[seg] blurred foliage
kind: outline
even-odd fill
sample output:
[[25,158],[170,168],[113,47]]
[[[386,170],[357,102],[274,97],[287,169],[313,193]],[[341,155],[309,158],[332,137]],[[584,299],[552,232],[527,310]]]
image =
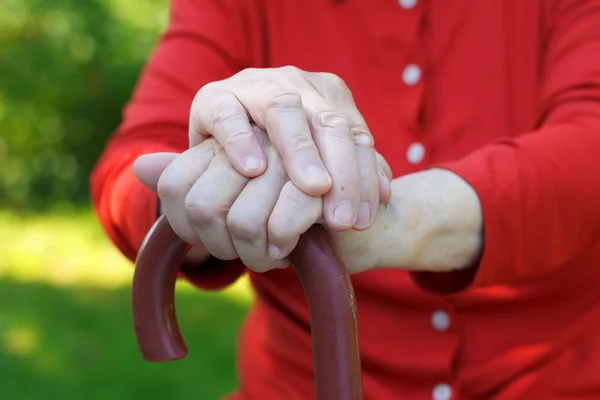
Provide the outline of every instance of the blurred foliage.
[[0,5],[0,208],[11,208],[16,211],[41,210],[68,204],[86,205],[89,195],[89,174],[107,139],[120,121],[122,108],[128,99],[142,67],[167,22],[169,14],[168,0],[1,0]]

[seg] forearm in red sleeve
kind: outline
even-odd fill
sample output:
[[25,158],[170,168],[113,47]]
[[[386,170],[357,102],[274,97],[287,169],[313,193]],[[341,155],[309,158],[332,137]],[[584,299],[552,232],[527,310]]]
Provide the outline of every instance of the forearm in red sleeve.
[[465,179],[476,191],[482,204],[484,221],[484,252],[475,277],[474,285],[507,284],[541,275],[567,263],[600,241],[600,170],[597,166],[598,150],[600,146],[600,119],[582,118],[568,123],[547,127],[535,133],[523,136],[516,140],[508,140],[487,147],[457,162],[442,165]]
[[[568,0],[556,0],[552,4],[548,30],[548,49],[544,57],[544,83],[539,127],[519,137],[502,139],[477,151],[463,159],[441,165],[465,179],[477,192],[483,209],[484,229],[484,249],[479,265],[470,270],[445,275],[440,281],[452,284],[469,277],[470,271],[475,286],[515,283],[520,280],[539,277],[573,260],[600,241],[600,170],[598,166],[600,143],[600,23],[600,1]],[[435,287],[433,274],[414,273],[413,277],[423,286]]]
[[[94,208],[102,225],[110,238],[125,256],[134,261],[145,235],[158,216],[158,197],[137,180],[131,167],[139,155],[155,152],[183,152],[188,146],[188,134],[189,110],[195,93],[207,83],[226,78],[247,67],[261,67],[262,43],[260,17],[262,8],[253,4],[255,0],[173,0],[170,23],[142,74],[131,100],[125,109],[122,123],[110,139],[91,176],[91,195]],[[216,289],[234,282],[245,270],[240,262],[222,262],[212,259],[205,266],[186,266],[181,274],[197,286],[208,289]]]

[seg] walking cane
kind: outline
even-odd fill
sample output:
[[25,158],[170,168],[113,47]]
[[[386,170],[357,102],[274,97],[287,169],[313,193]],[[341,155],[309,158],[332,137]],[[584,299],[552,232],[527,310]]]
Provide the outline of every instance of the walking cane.
[[[310,313],[315,385],[317,400],[363,400],[357,329],[357,316],[353,289],[345,265],[334,253],[328,235],[322,227],[315,225],[302,235],[296,248],[288,258],[302,283],[307,299]],[[187,356],[187,348],[180,332],[175,312],[174,291],[179,269],[189,246],[177,237],[165,217],[161,216],[150,230],[139,252],[136,262],[132,291],[132,306],[134,326],[139,347],[145,360],[159,362],[179,359]]]

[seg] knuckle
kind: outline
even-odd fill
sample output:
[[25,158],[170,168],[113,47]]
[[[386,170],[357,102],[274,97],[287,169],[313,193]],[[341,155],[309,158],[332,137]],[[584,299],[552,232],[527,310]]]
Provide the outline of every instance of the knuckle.
[[194,97],[192,104],[196,105],[197,104],[205,99],[208,95],[210,93],[217,91],[218,86],[219,82],[215,81],[204,84],[198,91],[197,91]]
[[306,135],[291,135],[287,140],[284,150],[289,153],[302,153],[308,151],[317,151],[316,145],[310,136]]
[[177,181],[163,177],[161,177],[157,184],[157,193],[162,202],[166,203],[177,197],[181,192],[183,190]]
[[287,74],[292,74],[296,75],[304,73],[303,72],[303,71],[297,67],[296,67],[292,65],[287,65],[279,68],[280,71]]
[[225,138],[223,141],[223,146],[227,148],[236,145],[241,142],[243,143],[248,137],[251,133],[245,130],[235,130],[225,130]]
[[188,215],[194,224],[203,228],[219,218],[222,214],[221,208],[219,206],[217,201],[211,201],[210,197],[204,196],[201,197],[188,195],[185,200],[185,207]]
[[214,81],[206,84],[199,89],[192,100],[191,107],[191,111],[192,117],[196,114],[202,114],[205,109],[213,102],[214,98],[222,97],[223,93],[223,85],[221,81]]
[[322,75],[332,86],[346,90],[348,89],[346,84],[344,80],[340,77],[333,73],[325,72],[320,74],[322,74]]
[[315,113],[313,119],[313,126],[320,128],[329,128],[338,131],[344,130],[344,135],[348,128],[348,120],[346,116],[342,113],[336,110],[320,110]]
[[300,95],[297,91],[290,89],[282,87],[276,87],[278,88],[271,89],[268,93],[268,97],[266,106],[268,110],[275,110],[289,108],[297,108],[302,106],[302,99]]
[[367,128],[360,127],[351,128],[351,132],[355,146],[368,149],[374,149],[375,145],[374,142],[374,138]]
[[240,115],[238,108],[234,106],[231,102],[225,101],[216,101],[212,106],[209,113],[209,119],[215,126],[230,125],[235,125],[245,121],[246,115]]
[[244,212],[232,209],[227,216],[226,222],[230,233],[234,236],[244,240],[252,240],[260,236],[263,230],[262,224],[250,215]]
[[219,92],[216,82],[211,82],[204,85],[201,89],[197,91],[192,101],[190,108],[190,124],[194,127],[203,127],[202,121],[205,116],[205,111],[210,105],[211,99]]
[[253,134],[253,132],[248,129],[248,123],[247,116],[240,113],[236,108],[229,104],[223,102],[218,104],[211,110],[209,118],[214,128],[215,129],[221,131],[226,137],[228,142],[237,142],[242,138]]
[[243,69],[234,75],[234,77],[242,77],[244,78],[252,76],[256,76],[259,71],[259,69],[257,68],[245,68]]

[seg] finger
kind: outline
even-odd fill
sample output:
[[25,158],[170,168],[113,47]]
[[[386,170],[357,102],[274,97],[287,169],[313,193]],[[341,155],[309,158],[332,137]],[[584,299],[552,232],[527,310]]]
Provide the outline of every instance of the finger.
[[365,125],[357,124],[352,127],[351,130],[358,160],[360,183],[360,201],[357,218],[354,227],[357,230],[364,230],[368,228],[372,225],[375,215],[379,205],[379,175],[376,154],[374,150],[372,137]]
[[193,101],[190,113],[189,135],[190,147],[195,145],[213,135],[225,150],[230,161],[238,172],[249,178],[257,176],[264,172],[266,165],[266,159],[258,142],[253,133],[246,110],[234,94],[224,89],[222,83],[213,83],[205,86],[198,92]]
[[389,202],[391,195],[391,183],[388,179],[385,173],[379,168],[378,178],[379,184],[378,183],[379,197],[379,204],[386,204]]
[[327,225],[334,230],[346,230],[352,228],[356,221],[359,202],[361,197],[360,176],[357,154],[350,129],[347,117],[335,107],[324,99],[310,96],[310,106],[307,110],[307,115],[309,119],[312,133],[323,160],[332,178],[332,185],[330,191],[324,196],[324,215]]
[[161,175],[167,167],[179,154],[177,153],[155,153],[143,155],[137,158],[133,165],[133,171],[137,178],[147,187],[152,191],[156,193],[159,179]]
[[185,200],[185,207],[196,234],[206,249],[215,257],[224,260],[230,260],[238,257],[226,223],[227,214],[231,206],[242,191],[249,179],[241,175],[233,168],[223,151],[215,155],[208,168],[192,186]]
[[290,252],[294,249],[298,242],[300,235],[306,232],[311,226],[317,222],[322,214],[322,201],[321,197],[310,196],[303,192],[290,181],[288,181],[283,188],[279,196],[279,198],[268,221],[268,248],[269,254],[272,258],[281,260],[288,256]]
[[213,140],[209,140],[184,152],[173,160],[165,169],[158,180],[157,185],[157,192],[159,196],[164,214],[175,232],[180,238],[189,244],[196,245],[201,244],[185,209],[185,199],[190,189],[196,181],[207,169],[215,154],[217,143]]
[[311,195],[322,195],[331,188],[331,178],[324,164],[311,134],[301,96],[297,91],[267,82],[260,84],[252,83],[246,84],[241,84],[236,88],[235,93],[254,121],[267,131],[273,145],[280,154],[289,177],[300,189]]
[[276,260],[270,257],[267,251],[267,223],[285,183],[288,179],[281,159],[273,149],[265,150],[268,160],[268,167],[264,174],[249,181],[230,209],[227,218],[227,222],[234,246],[242,262],[249,268],[257,272],[264,272],[271,269],[286,267],[288,263],[283,260]]
[[[348,124],[355,147],[360,180],[360,203],[354,228],[358,230],[363,230],[369,227],[374,219],[374,213],[378,208],[380,190],[378,190],[379,179],[373,140],[366,123],[356,106],[351,92],[341,78],[333,74],[327,73],[305,73],[305,77],[317,87],[324,98],[336,106],[347,119]],[[325,194],[325,215],[331,215],[330,207],[336,202],[331,198],[335,197],[335,191]]]
[[357,230],[364,230],[370,227],[374,220],[379,205],[380,199],[379,181],[380,181],[377,157],[377,153],[374,148],[374,139],[363,117],[356,107],[348,89],[348,95],[339,100],[341,110],[347,117],[356,153],[360,180],[360,201],[357,218],[354,228]]
[[391,182],[393,175],[390,167],[381,154],[377,153],[376,154],[378,168],[379,186],[379,200],[380,204],[387,204],[391,196]]

